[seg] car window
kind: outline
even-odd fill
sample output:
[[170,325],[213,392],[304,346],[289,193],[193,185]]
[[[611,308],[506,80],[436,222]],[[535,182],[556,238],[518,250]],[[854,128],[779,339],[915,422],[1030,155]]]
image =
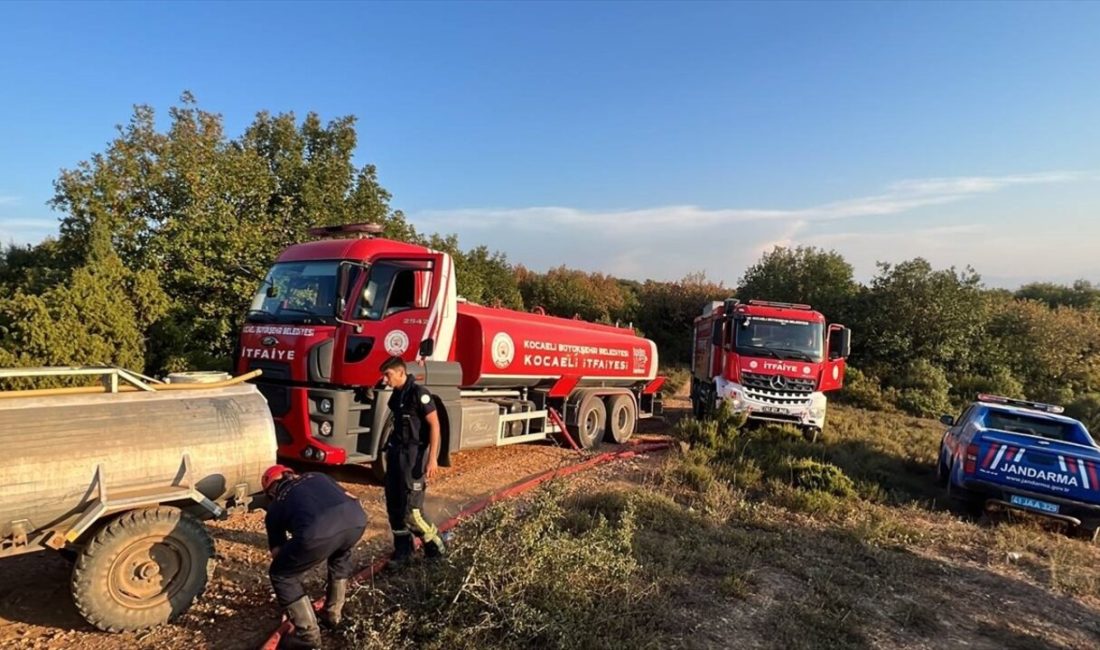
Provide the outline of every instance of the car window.
[[988,410],[985,415],[983,424],[987,428],[1040,437],[1048,439],[1066,442],[1078,442],[1080,437],[1077,433],[1075,427],[1068,423],[1040,417],[1032,416],[1026,414],[995,410]]

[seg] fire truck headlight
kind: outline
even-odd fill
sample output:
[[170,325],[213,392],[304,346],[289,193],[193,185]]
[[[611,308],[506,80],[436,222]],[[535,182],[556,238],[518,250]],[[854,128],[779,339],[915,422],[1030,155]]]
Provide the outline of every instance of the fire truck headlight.
[[319,430],[320,434],[327,437],[332,435],[333,430],[333,426],[331,421],[324,421],[320,423]]
[[302,453],[303,457],[309,460],[312,460],[314,455],[314,449],[311,447],[307,447]]
[[333,407],[333,403],[331,399],[327,398],[322,398],[319,403],[319,408],[322,413],[327,414],[332,413]]

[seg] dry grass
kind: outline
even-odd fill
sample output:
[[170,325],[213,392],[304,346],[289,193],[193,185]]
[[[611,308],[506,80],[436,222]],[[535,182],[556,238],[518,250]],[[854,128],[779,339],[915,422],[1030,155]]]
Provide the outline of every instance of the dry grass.
[[745,429],[732,420],[715,426],[685,421],[679,433],[694,443],[691,449],[652,466],[638,486],[601,489],[595,482],[557,486],[519,504],[504,505],[464,526],[451,558],[443,565],[415,570],[358,593],[352,609],[359,624],[343,638],[345,647],[441,647],[882,648],[1100,648],[1100,551],[1030,520],[964,522],[943,508],[932,475],[939,426],[907,417],[837,408],[823,440],[811,445],[793,431],[774,427]]

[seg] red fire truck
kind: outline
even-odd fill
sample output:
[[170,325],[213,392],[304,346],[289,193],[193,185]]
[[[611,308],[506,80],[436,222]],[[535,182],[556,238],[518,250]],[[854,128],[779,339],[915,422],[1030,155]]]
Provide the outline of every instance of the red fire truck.
[[455,267],[449,254],[416,245],[377,237],[381,229],[370,223],[313,229],[310,234],[324,239],[291,246],[281,253],[254,298],[240,337],[236,363],[238,371],[263,370],[256,384],[267,398],[275,421],[279,453],[282,457],[324,464],[372,464],[382,474],[382,450],[393,424],[386,404],[391,391],[381,385],[380,363],[393,354],[406,359],[415,378],[435,395],[443,429],[440,465],[448,464],[449,453],[467,449],[540,440],[558,431],[556,414],[585,448],[599,444],[606,433],[616,442],[624,442],[635,432],[637,420],[661,413],[656,346],[629,329],[473,304],[456,295]]
[[838,324],[827,324],[824,316],[807,305],[754,300],[743,303],[735,299],[710,303],[695,321],[691,392],[693,411],[696,417],[704,417],[724,399],[735,412],[747,412],[752,419],[789,423],[801,427],[808,438],[815,439],[825,425],[826,392],[842,388],[846,360],[850,351],[850,329]]

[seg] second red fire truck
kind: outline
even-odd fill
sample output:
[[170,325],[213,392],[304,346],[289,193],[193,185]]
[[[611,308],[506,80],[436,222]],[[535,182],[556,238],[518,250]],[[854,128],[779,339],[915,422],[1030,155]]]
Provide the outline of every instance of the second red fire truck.
[[815,439],[825,425],[827,399],[825,393],[842,387],[846,360],[850,351],[850,329],[838,324],[827,324],[824,316],[807,305],[753,300],[743,303],[735,299],[710,303],[695,321],[691,389],[693,412],[698,418],[707,415],[724,399],[735,412],[747,412],[751,419],[788,423],[801,427],[808,438]]

